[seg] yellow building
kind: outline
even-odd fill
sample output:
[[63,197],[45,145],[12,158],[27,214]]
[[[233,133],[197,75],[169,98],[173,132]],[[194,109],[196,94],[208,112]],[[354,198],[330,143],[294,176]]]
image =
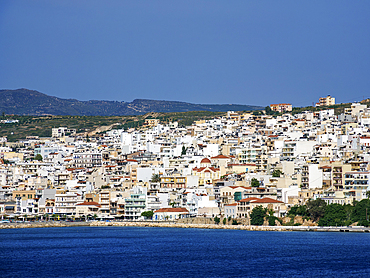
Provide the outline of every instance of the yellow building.
[[166,177],[161,177],[160,180],[160,187],[163,188],[186,188],[187,180],[187,178],[183,176],[168,176]]

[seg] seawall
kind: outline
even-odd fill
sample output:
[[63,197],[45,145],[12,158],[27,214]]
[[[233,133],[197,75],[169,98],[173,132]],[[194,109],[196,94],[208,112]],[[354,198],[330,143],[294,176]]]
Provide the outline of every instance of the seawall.
[[237,230],[260,231],[304,231],[327,232],[361,232],[368,233],[370,232],[370,228],[357,226],[343,227],[328,227],[306,226],[255,226],[239,225],[205,224],[188,224],[172,222],[135,221],[131,222],[122,221],[112,222],[93,221],[91,222],[72,222],[51,221],[47,222],[39,222],[17,223],[0,223],[0,229],[25,228],[40,228],[63,227],[76,227],[80,226],[101,227],[107,226],[126,227],[155,227],[178,228],[188,228],[211,229],[226,229]]

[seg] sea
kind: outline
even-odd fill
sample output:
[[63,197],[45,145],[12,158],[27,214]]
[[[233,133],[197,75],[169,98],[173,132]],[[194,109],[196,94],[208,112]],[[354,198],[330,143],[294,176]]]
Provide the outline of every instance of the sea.
[[0,277],[202,277],[370,277],[370,233],[300,232],[283,232],[228,230],[140,227],[67,227],[59,228],[8,229],[0,230]]

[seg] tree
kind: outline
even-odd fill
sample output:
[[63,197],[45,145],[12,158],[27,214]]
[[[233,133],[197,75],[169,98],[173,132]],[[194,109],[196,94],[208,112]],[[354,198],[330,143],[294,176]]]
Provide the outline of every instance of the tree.
[[254,187],[259,187],[260,183],[259,182],[256,178],[252,178],[251,181],[251,186]]
[[221,223],[220,222],[220,218],[216,216],[214,218],[214,222],[217,224]]
[[309,200],[307,203],[307,208],[308,216],[310,216],[313,221],[317,221],[318,220],[325,215],[325,209],[326,205],[327,205],[325,201],[319,198],[315,200]]
[[154,212],[152,211],[145,211],[141,213],[141,216],[143,216],[147,219],[152,219],[152,218],[154,214]]
[[182,149],[181,156],[186,155],[187,149],[185,146],[182,146]]
[[160,176],[157,174],[153,174],[151,181],[152,182],[160,182]]
[[321,218],[318,223],[319,226],[344,226],[347,216],[345,208],[345,206],[338,204],[330,204],[325,207],[325,213],[324,217]]
[[266,115],[272,115],[273,113],[273,112],[270,107],[271,106],[267,106],[266,105],[265,110]]
[[44,160],[43,159],[42,155],[41,154],[37,154],[34,159],[40,161]]
[[227,220],[225,217],[223,220],[223,224],[225,225]]
[[280,221],[278,219],[278,218],[272,215],[271,214],[268,218],[269,226],[275,226],[276,224],[276,220]]
[[266,209],[261,206],[256,206],[252,211],[250,216],[251,218],[251,225],[263,225],[265,217],[267,216],[267,212]]
[[292,207],[291,207],[288,213],[288,216],[298,216],[296,215],[303,216],[308,216],[307,207],[305,205],[301,206],[296,205]]
[[359,225],[364,226],[369,226],[370,203],[370,200],[368,199],[364,199],[359,202],[356,203],[353,208],[351,215],[351,220],[354,222],[358,222]]
[[272,177],[280,177],[283,173],[281,170],[277,169],[275,169],[272,174]]

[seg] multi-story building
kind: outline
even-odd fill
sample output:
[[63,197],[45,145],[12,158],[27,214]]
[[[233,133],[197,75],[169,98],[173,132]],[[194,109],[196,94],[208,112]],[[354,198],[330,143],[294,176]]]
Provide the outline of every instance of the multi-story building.
[[82,153],[74,153],[73,156],[73,164],[75,168],[92,168],[102,166],[102,155],[101,153],[93,152],[86,152]]
[[324,106],[328,106],[335,105],[335,98],[334,98],[329,95],[327,97],[323,97],[319,98],[319,103],[316,103],[316,106],[319,107]]
[[279,104],[271,104],[270,107],[272,111],[278,112],[282,113],[292,111],[292,105],[287,103],[281,103]]
[[76,214],[76,204],[83,201],[83,199],[81,195],[77,193],[69,192],[65,192],[67,193],[56,194],[55,197],[55,207],[54,212],[55,214],[64,215],[69,215],[71,216]]
[[137,187],[133,189],[133,193],[129,196],[131,197],[125,199],[125,203],[124,218],[128,220],[137,220],[141,218],[142,218],[141,213],[145,211],[146,205],[146,192],[147,192],[146,188],[143,188]]

